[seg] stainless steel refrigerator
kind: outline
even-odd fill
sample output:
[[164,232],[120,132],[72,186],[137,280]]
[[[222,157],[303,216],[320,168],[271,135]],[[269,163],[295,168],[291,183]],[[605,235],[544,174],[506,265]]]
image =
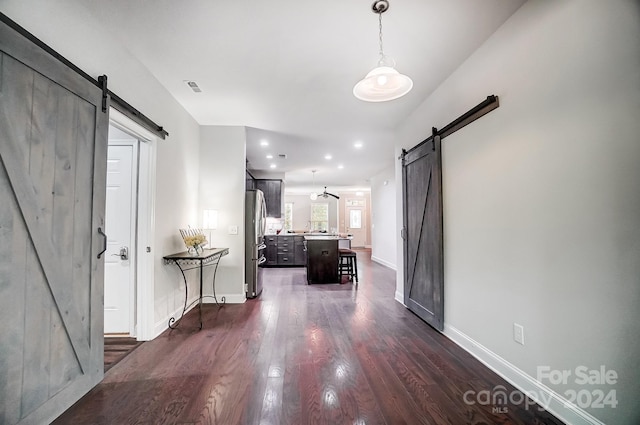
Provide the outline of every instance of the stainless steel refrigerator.
[[249,298],[255,298],[262,292],[262,269],[261,265],[266,262],[265,251],[264,236],[266,228],[266,206],[263,191],[256,189],[246,191],[245,202],[245,280],[246,296]]

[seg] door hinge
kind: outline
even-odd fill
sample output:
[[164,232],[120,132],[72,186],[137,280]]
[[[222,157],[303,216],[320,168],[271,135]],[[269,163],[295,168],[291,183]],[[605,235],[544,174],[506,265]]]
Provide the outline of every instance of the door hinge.
[[404,228],[401,228],[401,238],[405,240],[406,240],[406,228],[402,227]]
[[245,283],[244,286],[244,291],[247,292],[249,291],[249,287],[248,283]]

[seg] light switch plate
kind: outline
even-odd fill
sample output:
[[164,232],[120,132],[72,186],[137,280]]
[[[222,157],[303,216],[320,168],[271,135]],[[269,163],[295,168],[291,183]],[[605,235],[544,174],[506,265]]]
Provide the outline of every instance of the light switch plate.
[[514,340],[518,343],[524,345],[524,329],[522,325],[515,323],[513,324],[514,336]]
[[232,225],[228,227],[228,233],[231,235],[237,235],[238,233],[238,226],[236,225]]

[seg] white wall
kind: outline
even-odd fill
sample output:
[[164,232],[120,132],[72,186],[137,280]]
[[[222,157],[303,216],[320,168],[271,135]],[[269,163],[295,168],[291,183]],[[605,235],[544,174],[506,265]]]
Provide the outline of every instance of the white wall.
[[[208,209],[218,210],[218,227],[210,232],[210,247],[229,247],[229,254],[221,259],[216,278],[216,296],[225,296],[227,302],[238,303],[245,301],[244,282],[245,231],[244,226],[246,137],[245,127],[233,126],[202,126],[201,130],[200,153],[200,173],[198,223],[202,226],[203,210]],[[205,284],[205,294],[212,294],[210,281]],[[238,234],[230,234],[229,226],[237,226]],[[208,237],[210,231],[206,231]]]
[[[500,95],[500,108],[443,141],[444,238],[445,260],[445,321],[447,334],[496,364],[505,371],[522,372],[536,379],[538,366],[574,371],[578,365],[597,370],[601,365],[618,373],[616,385],[582,386],[575,384],[575,373],[565,386],[542,382],[561,394],[568,390],[615,390],[619,404],[616,408],[587,408],[588,413],[609,424],[640,424],[640,409],[636,399],[640,392],[640,260],[640,118],[640,5],[633,1],[567,0],[561,2],[529,1],[420,106],[399,129],[396,150],[410,148],[429,135],[431,126],[441,127],[491,94]],[[526,346],[514,342],[512,333],[513,322],[524,325]],[[398,291],[402,292],[402,268],[398,267]],[[398,264],[402,264],[401,244],[398,236]],[[397,205],[401,209],[401,194],[398,190]],[[577,423],[582,420],[562,411]]]
[[184,289],[181,278],[173,267],[163,265],[162,256],[184,249],[178,230],[183,225],[197,222],[199,127],[193,119],[126,48],[113,37],[110,31],[75,2],[35,0],[3,0],[1,11],[93,77],[106,74],[110,89],[167,130],[171,135],[157,144],[156,168],[157,172],[155,222],[155,240],[147,243],[151,247],[155,265],[154,318],[158,330],[165,329],[168,317],[177,309],[181,310],[184,299]]
[[331,197],[327,197],[327,199],[319,198],[315,201],[310,200],[309,194],[285,194],[285,203],[293,203],[293,230],[309,230],[309,224],[311,212],[311,204],[328,204],[329,212],[329,230],[332,228],[337,228],[338,219],[337,200]]
[[393,206],[396,199],[396,189],[395,170],[392,166],[371,178],[371,234],[372,252],[371,256],[372,260],[396,270],[396,236],[399,232],[399,228],[396,219],[396,212]]

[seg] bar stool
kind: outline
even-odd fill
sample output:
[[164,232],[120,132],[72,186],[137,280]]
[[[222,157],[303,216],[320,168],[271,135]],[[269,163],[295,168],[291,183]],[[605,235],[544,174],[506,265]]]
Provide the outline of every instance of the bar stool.
[[339,262],[338,267],[339,275],[342,276],[347,275],[353,281],[355,277],[355,281],[357,284],[358,280],[356,252],[350,249],[340,248],[339,251]]

